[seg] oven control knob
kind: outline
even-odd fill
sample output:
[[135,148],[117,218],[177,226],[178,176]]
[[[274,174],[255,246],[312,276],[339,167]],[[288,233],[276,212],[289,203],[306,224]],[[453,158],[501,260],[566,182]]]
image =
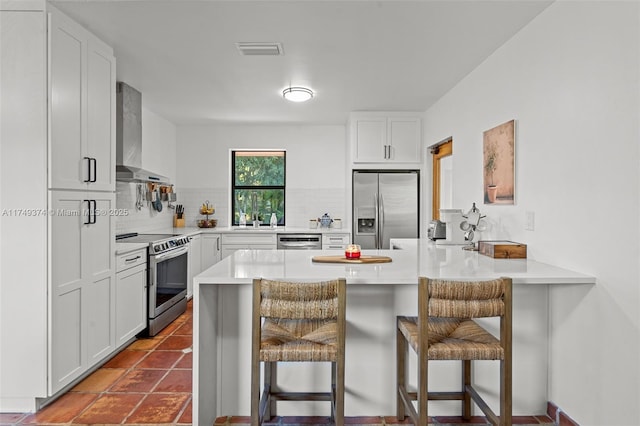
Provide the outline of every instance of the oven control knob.
[[155,253],[156,252],[157,252],[161,250],[161,248],[160,244],[155,245],[153,248]]

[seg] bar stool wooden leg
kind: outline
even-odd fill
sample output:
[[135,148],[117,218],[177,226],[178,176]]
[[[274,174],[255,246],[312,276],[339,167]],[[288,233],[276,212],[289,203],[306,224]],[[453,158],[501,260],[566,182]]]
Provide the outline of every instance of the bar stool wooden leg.
[[470,360],[462,360],[462,390],[464,394],[462,402],[462,411],[464,420],[469,420],[471,416],[471,398],[469,393],[466,387],[471,385],[471,375],[472,365]]
[[406,385],[406,365],[405,358],[408,347],[406,340],[400,331],[397,324],[396,326],[396,376],[397,388],[396,392],[397,402],[396,400],[397,417],[399,421],[403,421],[405,417],[405,409],[404,402],[400,395],[400,389],[404,389]]
[[336,364],[337,372],[337,386],[335,399],[336,403],[336,407],[335,422],[336,426],[344,426],[344,404],[345,382],[344,383],[345,368],[344,357],[338,359]]
[[419,425],[428,425],[428,359],[426,354],[421,354],[418,358],[420,363],[418,366],[419,373],[418,394],[418,409]]

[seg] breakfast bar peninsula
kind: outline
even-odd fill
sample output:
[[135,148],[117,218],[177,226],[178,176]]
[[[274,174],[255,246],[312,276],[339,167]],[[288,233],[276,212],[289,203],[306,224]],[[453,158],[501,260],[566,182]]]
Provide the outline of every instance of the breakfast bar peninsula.
[[[507,276],[513,278],[513,415],[546,413],[548,370],[548,287],[554,285],[596,284],[594,277],[528,259],[493,259],[457,246],[438,246],[427,240],[401,240],[395,246],[400,250],[365,250],[362,255],[378,255],[391,257],[391,263],[357,264],[316,263],[311,260],[314,256],[338,254],[334,251],[310,250],[239,250],[194,278],[193,387],[193,424],[211,425],[218,416],[250,415],[251,322],[252,280],[259,277],[287,280],[314,281],[344,277],[347,281],[346,382],[345,416],[395,415],[396,394],[395,371],[395,335],[396,315],[417,315],[417,284],[419,275],[434,278],[475,280]],[[284,390],[315,389],[319,391],[328,389],[329,365],[301,366],[291,363],[279,368],[278,383]],[[473,378],[489,404],[496,405],[498,396],[497,363],[478,364]],[[457,390],[459,385],[456,373],[460,363],[440,361],[430,376],[430,386],[442,390]],[[277,415],[329,415],[328,402],[290,405],[286,402],[279,402]],[[437,402],[430,411],[435,414],[444,415],[457,412],[459,403]],[[497,332],[497,324],[489,320],[482,325]],[[415,358],[410,359],[410,367],[415,372]]]

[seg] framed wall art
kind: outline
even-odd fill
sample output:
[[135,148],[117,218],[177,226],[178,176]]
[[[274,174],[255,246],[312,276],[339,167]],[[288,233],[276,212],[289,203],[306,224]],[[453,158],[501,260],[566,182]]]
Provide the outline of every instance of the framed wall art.
[[484,201],[485,204],[514,204],[515,194],[515,120],[511,120],[486,131],[483,134],[483,171],[484,177],[483,181]]

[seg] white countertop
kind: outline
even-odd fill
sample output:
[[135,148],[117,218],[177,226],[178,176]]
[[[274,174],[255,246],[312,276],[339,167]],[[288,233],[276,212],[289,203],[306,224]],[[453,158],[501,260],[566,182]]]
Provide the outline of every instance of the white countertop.
[[[349,234],[350,230],[343,228],[320,228],[313,229],[301,227],[277,227],[275,230],[268,227],[263,227],[255,229],[249,225],[245,228],[232,227],[212,228],[186,227],[174,228],[163,228],[151,231],[142,232],[142,234],[190,235],[205,234],[256,234],[301,233],[330,234]],[[132,243],[116,241],[116,256],[149,246],[145,243]]]
[[515,284],[595,284],[595,277],[528,259],[494,259],[472,251],[465,251],[459,246],[437,246],[429,240],[414,240],[413,244],[408,240],[405,250],[363,250],[362,254],[390,256],[393,260],[389,263],[359,264],[332,264],[311,262],[313,256],[339,254],[334,250],[240,250],[227,257],[195,277],[194,281],[198,284],[248,284],[256,277],[266,277],[274,279],[303,280],[330,279],[344,276],[349,284],[416,284],[418,276],[451,279],[489,279],[501,276],[510,276]]

